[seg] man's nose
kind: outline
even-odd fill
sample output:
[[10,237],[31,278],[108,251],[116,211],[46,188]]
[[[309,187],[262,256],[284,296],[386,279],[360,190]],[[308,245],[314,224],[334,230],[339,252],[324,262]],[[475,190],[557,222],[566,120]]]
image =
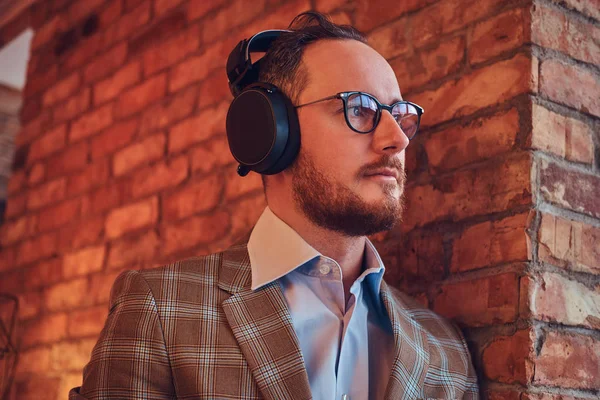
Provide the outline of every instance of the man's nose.
[[406,149],[409,143],[409,140],[407,136],[402,130],[398,123],[389,111],[383,110],[377,127],[374,132],[373,139],[373,145],[376,152],[383,153],[399,153]]

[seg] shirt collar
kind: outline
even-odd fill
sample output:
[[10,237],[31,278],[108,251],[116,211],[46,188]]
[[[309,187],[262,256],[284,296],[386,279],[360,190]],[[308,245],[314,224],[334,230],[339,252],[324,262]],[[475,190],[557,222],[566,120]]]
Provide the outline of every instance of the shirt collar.
[[[287,274],[300,266],[317,257],[324,256],[305,241],[297,232],[278,217],[267,206],[257,222],[251,234],[247,245],[251,266],[252,278],[251,289],[255,290]],[[365,272],[369,269],[377,269],[379,273],[375,289],[378,290],[385,268],[381,259],[373,244],[367,238],[365,252]]]

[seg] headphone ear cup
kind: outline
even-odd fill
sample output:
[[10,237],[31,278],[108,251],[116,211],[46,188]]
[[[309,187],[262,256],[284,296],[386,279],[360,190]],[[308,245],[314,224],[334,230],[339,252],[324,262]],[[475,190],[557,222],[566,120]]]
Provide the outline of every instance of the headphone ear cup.
[[[294,160],[299,148],[299,129],[295,109],[289,100],[275,86],[263,84],[255,84],[242,91],[232,102],[227,113],[226,127],[229,145],[232,155],[240,164],[250,170],[263,174],[275,174],[286,168]],[[290,131],[294,132],[290,138]]]
[[282,154],[275,164],[268,170],[263,173],[269,175],[279,173],[291,165],[297,156],[299,151],[301,139],[299,123],[296,109],[289,98],[279,92],[281,95],[281,100],[285,105],[287,112],[286,114],[288,122],[288,136],[286,145]]

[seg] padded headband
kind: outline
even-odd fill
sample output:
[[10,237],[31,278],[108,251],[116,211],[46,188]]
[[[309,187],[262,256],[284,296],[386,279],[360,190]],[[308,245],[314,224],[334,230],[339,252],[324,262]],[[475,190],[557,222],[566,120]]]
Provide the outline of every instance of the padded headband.
[[249,39],[245,39],[239,42],[230,54],[228,58],[226,67],[230,90],[235,97],[247,86],[257,81],[259,72],[260,60],[255,63],[251,62],[251,53],[256,52],[266,52],[272,43],[283,33],[292,31],[286,30],[265,30],[254,35]]

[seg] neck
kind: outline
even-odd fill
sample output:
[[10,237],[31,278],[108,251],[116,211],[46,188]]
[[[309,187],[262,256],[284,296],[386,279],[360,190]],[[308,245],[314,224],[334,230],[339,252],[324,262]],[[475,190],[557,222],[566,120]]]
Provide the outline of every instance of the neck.
[[306,217],[306,216],[297,206],[294,200],[291,198],[284,200],[281,198],[275,199],[268,199],[268,203],[269,207],[273,213],[292,228],[310,245],[322,254],[338,262],[342,270],[343,281],[345,292],[348,293],[350,287],[362,272],[363,259],[366,242],[366,236],[354,237],[349,237],[341,233],[320,227]]

